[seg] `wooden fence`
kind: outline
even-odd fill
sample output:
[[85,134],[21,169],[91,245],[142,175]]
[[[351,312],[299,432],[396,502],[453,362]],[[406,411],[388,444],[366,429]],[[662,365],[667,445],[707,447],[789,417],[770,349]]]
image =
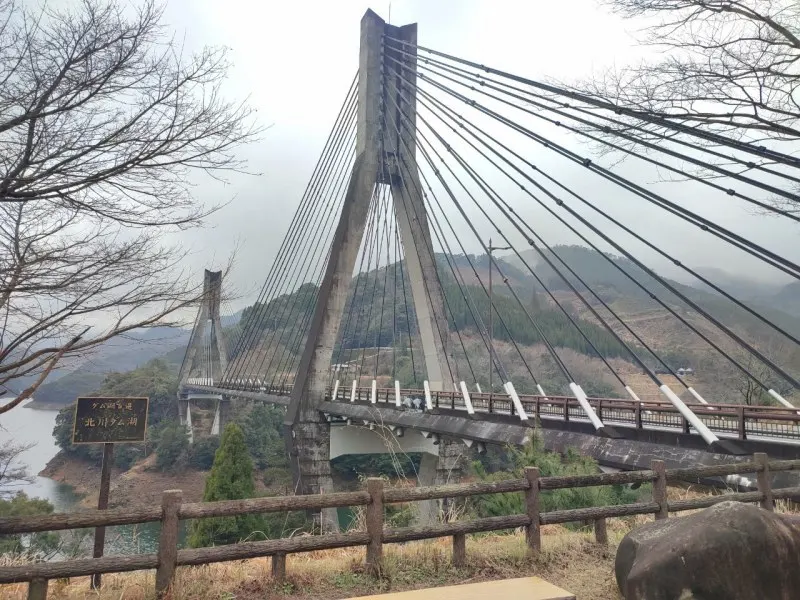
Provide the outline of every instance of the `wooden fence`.
[[[159,598],[169,592],[177,567],[268,556],[272,557],[272,575],[277,582],[285,577],[287,554],[347,547],[366,546],[366,565],[373,572],[379,572],[384,544],[452,536],[454,565],[459,566],[465,563],[465,535],[474,533],[525,528],[527,546],[533,554],[541,549],[541,525],[575,522],[593,522],[597,543],[607,543],[606,519],[651,513],[657,519],[667,518],[669,513],[705,508],[724,501],[757,502],[766,510],[773,510],[775,499],[800,497],[800,487],[771,489],[771,473],[800,469],[800,460],[770,461],[760,452],[749,462],[694,468],[666,469],[663,461],[653,461],[650,470],[541,478],[537,467],[526,468],[523,479],[402,489],[386,488],[382,479],[369,479],[365,491],[183,504],[180,490],[165,491],[161,507],[134,509],[113,509],[0,519],[0,534],[15,534],[144,523],[161,521],[158,553],[71,560],[0,567],[0,583],[29,582],[28,600],[44,600],[47,594],[48,580],[52,579],[156,568],[156,591]],[[366,506],[366,531],[296,537],[193,549],[178,549],[179,522],[183,520],[303,510],[319,511],[324,508]],[[502,516],[402,528],[385,528],[384,505],[434,499],[456,498],[521,491],[525,496],[525,514]],[[648,483],[653,483],[652,501],[623,505],[560,510],[545,512],[540,511],[540,494],[549,490],[619,484]],[[695,499],[669,501],[667,497],[668,482],[697,481],[702,478],[757,473],[757,491],[725,494]]]

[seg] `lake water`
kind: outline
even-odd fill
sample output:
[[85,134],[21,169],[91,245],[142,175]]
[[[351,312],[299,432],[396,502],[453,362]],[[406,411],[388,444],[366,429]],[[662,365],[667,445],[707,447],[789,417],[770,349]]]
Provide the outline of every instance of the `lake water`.
[[[36,444],[20,456],[20,461],[27,465],[32,474],[38,474],[59,451],[52,434],[58,411],[34,410],[22,405],[0,415],[0,445],[13,441],[19,443],[31,443]],[[106,555],[151,552],[156,551],[160,526],[157,522],[135,526],[109,527],[106,534]],[[53,504],[56,512],[66,512],[75,510],[80,499],[74,492],[71,486],[37,475],[32,483],[24,485],[20,489],[30,496],[47,499]]]

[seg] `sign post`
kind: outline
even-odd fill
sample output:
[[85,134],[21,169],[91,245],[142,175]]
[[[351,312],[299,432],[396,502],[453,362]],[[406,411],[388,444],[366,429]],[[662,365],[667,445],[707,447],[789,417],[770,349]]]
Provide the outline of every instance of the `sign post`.
[[[72,444],[104,444],[103,453],[100,488],[98,500],[98,509],[104,509],[108,507],[111,468],[115,443],[136,442],[145,442],[149,398],[109,397],[83,397],[77,399],[74,420]],[[96,527],[95,532],[93,554],[93,558],[103,557],[105,538],[105,527]],[[90,584],[92,589],[99,589],[101,585],[101,574],[94,573]]]

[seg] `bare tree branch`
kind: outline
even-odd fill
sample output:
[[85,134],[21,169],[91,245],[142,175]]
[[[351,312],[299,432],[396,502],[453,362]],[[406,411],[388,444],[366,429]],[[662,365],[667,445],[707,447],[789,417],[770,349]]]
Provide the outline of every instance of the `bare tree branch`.
[[222,98],[221,87],[229,67],[225,48],[206,48],[188,58],[167,36],[160,22],[162,10],[147,0],[130,19],[116,0],[81,0],[74,9],[46,9],[38,15],[10,0],[0,0],[0,25],[8,42],[0,45],[0,159],[0,202],[45,201],[132,225],[195,224],[209,213],[193,200],[187,175],[196,168],[221,177],[226,172],[241,171],[245,166],[233,151],[240,145],[254,140],[261,130],[252,122],[253,110],[244,103],[231,103]]
[[[789,145],[794,149],[800,138],[800,4],[792,0],[601,0],[610,9],[626,18],[650,18],[658,21],[645,29],[641,41],[660,51],[662,58],[619,70],[610,70],[571,88],[586,94],[675,123],[770,147]],[[674,131],[659,124],[658,119],[649,122],[618,116],[616,125],[603,124],[606,138],[622,132],[639,140],[658,144],[675,136]],[[781,198],[773,201],[781,209],[800,214],[797,201]],[[712,171],[701,169],[699,175],[709,178],[717,177]],[[637,142],[621,141],[615,136],[615,142],[629,148]]]
[[106,341],[136,329],[180,324],[185,309],[200,300],[201,282],[185,266],[186,250],[165,244],[165,233],[199,225],[211,211],[193,198],[188,177],[196,170],[219,178],[246,167],[235,151],[261,133],[247,104],[225,101],[221,87],[228,71],[226,49],[206,48],[189,57],[171,40],[161,22],[162,10],[149,0],[133,12],[116,0],[80,0],[63,9],[46,8],[37,11],[13,0],[0,0],[0,386],[24,380],[25,390],[0,409],[3,414],[31,396],[61,361],[88,353]]

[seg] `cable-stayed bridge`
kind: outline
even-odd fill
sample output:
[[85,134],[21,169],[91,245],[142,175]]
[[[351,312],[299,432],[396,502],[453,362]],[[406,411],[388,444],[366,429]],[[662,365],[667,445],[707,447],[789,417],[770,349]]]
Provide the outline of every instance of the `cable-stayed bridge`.
[[[464,449],[492,443],[524,443],[536,428],[551,447],[577,446],[607,464],[632,465],[649,457],[702,461],[729,460],[756,450],[795,455],[800,439],[800,410],[792,404],[800,353],[797,324],[779,311],[761,309],[675,256],[684,235],[725,250],[734,259],[796,282],[800,267],[790,258],[709,214],[699,198],[722,200],[754,219],[800,220],[786,203],[797,202],[800,160],[769,144],[686,125],[678,115],[643,112],[542,81],[522,77],[418,45],[416,25],[392,26],[370,11],[362,18],[359,68],[258,298],[234,327],[222,327],[227,308],[220,273],[206,273],[206,292],[181,370],[181,416],[191,429],[198,427],[192,411],[210,410],[211,433],[218,433],[236,402],[261,401],[286,406],[287,448],[302,492],[331,491],[329,459],[340,454],[385,451],[387,442],[404,451],[425,452],[419,479],[442,482],[457,475]],[[562,246],[551,244],[555,232],[568,234],[629,292],[657,309],[667,328],[687,335],[719,366],[720,379],[695,390],[693,369],[678,368],[673,357],[618,306],[588,269],[578,267]],[[659,275],[648,263],[656,258],[696,282],[704,294]],[[735,404],[729,399],[743,389],[746,399],[769,400],[774,406]],[[671,246],[655,233],[668,222],[676,233]],[[781,351],[768,350],[777,339]],[[673,181],[652,181],[659,174]]]

